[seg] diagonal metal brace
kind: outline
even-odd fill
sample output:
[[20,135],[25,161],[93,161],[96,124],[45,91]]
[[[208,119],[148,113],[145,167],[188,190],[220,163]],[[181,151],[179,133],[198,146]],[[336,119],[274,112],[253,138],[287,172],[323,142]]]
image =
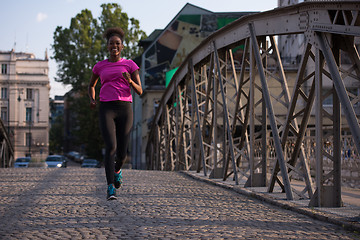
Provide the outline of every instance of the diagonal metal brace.
[[266,105],[268,111],[268,115],[272,131],[275,148],[282,175],[286,196],[288,200],[293,200],[293,195],[291,187],[285,160],[279,135],[275,118],[275,116],[270,97],[270,95],[261,59],[260,52],[254,28],[253,23],[249,23],[248,25],[250,33],[250,37],[252,42],[253,50],[259,73],[262,87],[263,94]]

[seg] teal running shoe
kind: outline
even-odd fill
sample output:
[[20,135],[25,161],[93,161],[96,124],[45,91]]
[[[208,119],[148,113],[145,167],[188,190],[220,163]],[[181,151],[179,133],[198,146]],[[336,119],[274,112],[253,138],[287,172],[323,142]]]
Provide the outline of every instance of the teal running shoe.
[[115,200],[117,199],[116,194],[116,190],[113,185],[114,184],[110,184],[109,186],[108,184],[107,195],[107,200]]
[[122,183],[122,171],[120,168],[120,172],[118,173],[119,174],[115,173],[114,182],[115,188],[117,188],[117,189],[121,187]]

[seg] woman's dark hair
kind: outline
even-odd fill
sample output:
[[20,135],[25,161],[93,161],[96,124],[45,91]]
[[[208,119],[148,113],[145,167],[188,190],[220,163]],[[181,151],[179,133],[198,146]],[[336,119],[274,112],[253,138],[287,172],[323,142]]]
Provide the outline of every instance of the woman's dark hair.
[[114,27],[110,28],[106,29],[106,30],[103,35],[104,39],[105,37],[107,41],[108,42],[111,37],[114,36],[118,36],[121,40],[123,43],[123,39],[125,34],[123,30],[119,27]]

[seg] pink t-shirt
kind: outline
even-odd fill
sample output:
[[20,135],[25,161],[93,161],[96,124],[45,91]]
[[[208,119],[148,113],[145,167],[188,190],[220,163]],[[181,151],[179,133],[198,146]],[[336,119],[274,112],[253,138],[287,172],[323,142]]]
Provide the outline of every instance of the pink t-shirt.
[[115,101],[119,100],[132,102],[131,89],[127,80],[122,76],[122,72],[129,72],[131,76],[131,74],[140,68],[132,60],[122,59],[117,62],[110,62],[106,59],[95,64],[93,68],[93,73],[99,76],[101,81],[100,97],[100,101]]

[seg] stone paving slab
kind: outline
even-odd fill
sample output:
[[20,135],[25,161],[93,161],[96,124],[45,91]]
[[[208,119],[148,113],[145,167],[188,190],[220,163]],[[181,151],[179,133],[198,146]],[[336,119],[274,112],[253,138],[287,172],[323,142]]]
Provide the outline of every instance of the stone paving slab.
[[106,189],[104,169],[84,169],[80,168],[48,169],[28,168],[30,169],[0,169],[0,239],[328,239],[360,239],[359,233],[348,231],[339,226],[325,222],[239,194],[234,191],[193,179],[181,173],[152,171],[128,170],[123,170],[124,186],[118,194],[118,200],[106,201]]

